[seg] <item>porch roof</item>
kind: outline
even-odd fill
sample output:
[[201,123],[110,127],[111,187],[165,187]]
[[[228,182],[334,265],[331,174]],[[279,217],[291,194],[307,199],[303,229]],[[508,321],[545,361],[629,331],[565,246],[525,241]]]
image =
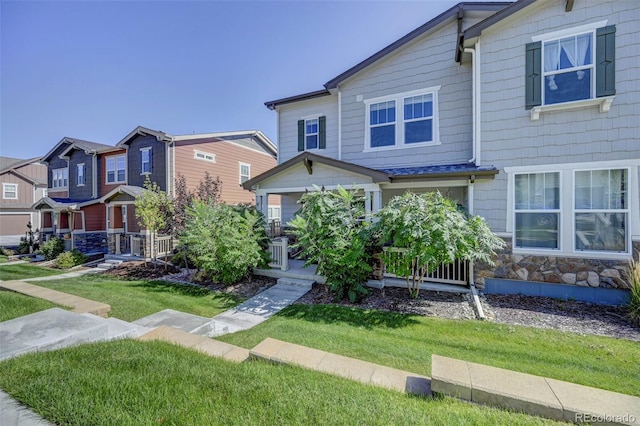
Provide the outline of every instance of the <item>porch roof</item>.
[[465,163],[461,164],[435,165],[413,167],[387,168],[379,170],[390,175],[392,181],[404,180],[427,179],[434,179],[467,178],[473,180],[478,177],[487,177],[492,179],[498,173],[498,169],[492,166],[477,166],[473,163]]
[[138,186],[126,185],[121,185],[111,191],[98,200],[102,203],[106,203],[114,199],[123,194],[130,197],[134,199],[138,196],[141,195],[144,190],[144,188]]
[[51,209],[59,211],[72,210],[76,210],[80,207],[87,205],[92,204],[99,201],[95,199],[85,200],[78,200],[65,198],[61,198],[43,197],[35,203],[32,207],[34,209]]

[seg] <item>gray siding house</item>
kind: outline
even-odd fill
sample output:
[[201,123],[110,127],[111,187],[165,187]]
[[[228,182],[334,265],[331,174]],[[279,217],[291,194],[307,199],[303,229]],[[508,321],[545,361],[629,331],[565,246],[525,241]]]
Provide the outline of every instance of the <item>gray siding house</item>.
[[276,112],[280,150],[277,167],[244,183],[264,208],[271,194],[281,194],[285,222],[294,215],[300,195],[314,186],[358,188],[365,193],[367,210],[376,211],[392,197],[406,191],[421,192],[438,190],[466,207],[471,213],[481,215],[507,243],[507,249],[498,255],[497,268],[477,265],[469,280],[488,289],[573,296],[572,288],[623,287],[625,266],[640,248],[639,168],[640,164],[639,96],[636,28],[640,18],[640,2],[610,1],[519,0],[513,3],[493,2],[460,3],[326,83],[322,90],[267,102],[266,106]]

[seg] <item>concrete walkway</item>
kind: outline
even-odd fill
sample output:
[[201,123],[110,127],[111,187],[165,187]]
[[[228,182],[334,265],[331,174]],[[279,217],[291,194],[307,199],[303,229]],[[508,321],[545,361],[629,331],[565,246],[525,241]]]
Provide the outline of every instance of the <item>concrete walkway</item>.
[[47,421],[24,405],[19,402],[0,389],[0,423],[3,426],[53,426],[53,424]]

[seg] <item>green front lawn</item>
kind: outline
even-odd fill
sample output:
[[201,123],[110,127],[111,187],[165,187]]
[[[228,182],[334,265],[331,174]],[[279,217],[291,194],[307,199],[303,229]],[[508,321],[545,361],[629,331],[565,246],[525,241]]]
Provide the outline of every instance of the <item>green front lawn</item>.
[[640,370],[637,363],[640,358],[640,343],[627,340],[570,333],[472,320],[453,320],[405,315],[388,312],[336,306],[306,305],[293,305],[267,321],[249,330],[216,338],[246,348],[251,348],[266,338],[270,337],[416,373],[431,376],[431,354],[435,354],[614,391],[640,396]]
[[0,290],[0,322],[5,321],[19,317],[55,307],[65,308],[50,302],[10,291]]
[[0,363],[0,387],[55,424],[82,425],[259,425],[325,424],[340,425],[360,424],[373,425],[475,424],[487,425],[550,424],[554,422],[521,414],[469,404],[448,398],[419,398],[299,368],[256,361],[235,364],[163,342],[143,342],[127,339],[26,355]]
[[24,263],[24,264],[0,265],[0,280],[6,281],[13,280],[18,280],[26,278],[32,278],[56,275],[63,273],[65,271],[51,269],[35,265]]
[[206,317],[212,317],[239,304],[240,300],[229,295],[193,286],[174,284],[161,281],[151,281],[145,280],[125,281],[103,275],[86,275],[80,277],[37,282],[39,286],[46,287],[92,300],[109,304],[111,308],[109,315],[126,321],[132,321],[147,316],[165,309],[172,309]]

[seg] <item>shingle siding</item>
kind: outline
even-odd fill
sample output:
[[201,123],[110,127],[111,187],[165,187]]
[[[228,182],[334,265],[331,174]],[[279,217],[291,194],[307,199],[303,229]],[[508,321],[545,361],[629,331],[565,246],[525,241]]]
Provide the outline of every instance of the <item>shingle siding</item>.
[[[80,150],[74,150],[69,153],[69,198],[76,200],[87,200],[92,198],[93,194],[93,157]],[[85,178],[85,185],[77,186],[77,168],[78,164],[84,164]]]
[[[640,88],[637,77],[640,70],[637,53],[640,49],[640,40],[637,36],[637,24],[640,20],[640,9],[637,2],[608,0],[596,2],[576,2],[573,11],[564,13],[564,1],[540,1],[538,5],[526,8],[499,25],[484,31],[481,37],[482,139],[482,163],[500,167],[614,160],[640,157],[640,127],[638,123]],[[532,36],[570,28],[607,19],[607,25],[616,25],[616,95],[609,113],[600,113],[597,107],[589,107],[576,110],[543,112],[538,121],[531,121],[530,111],[524,108],[524,46],[531,41]],[[495,230],[505,230],[507,203],[506,174],[500,173],[494,182],[476,192],[475,212],[486,217]]]
[[167,152],[166,143],[157,141],[154,136],[142,136],[136,138],[130,142],[127,154],[127,185],[143,187],[145,181],[146,175],[141,173],[141,149],[150,147],[152,151],[151,157],[152,163],[151,173],[149,177],[152,182],[156,182],[162,191],[167,191]]

